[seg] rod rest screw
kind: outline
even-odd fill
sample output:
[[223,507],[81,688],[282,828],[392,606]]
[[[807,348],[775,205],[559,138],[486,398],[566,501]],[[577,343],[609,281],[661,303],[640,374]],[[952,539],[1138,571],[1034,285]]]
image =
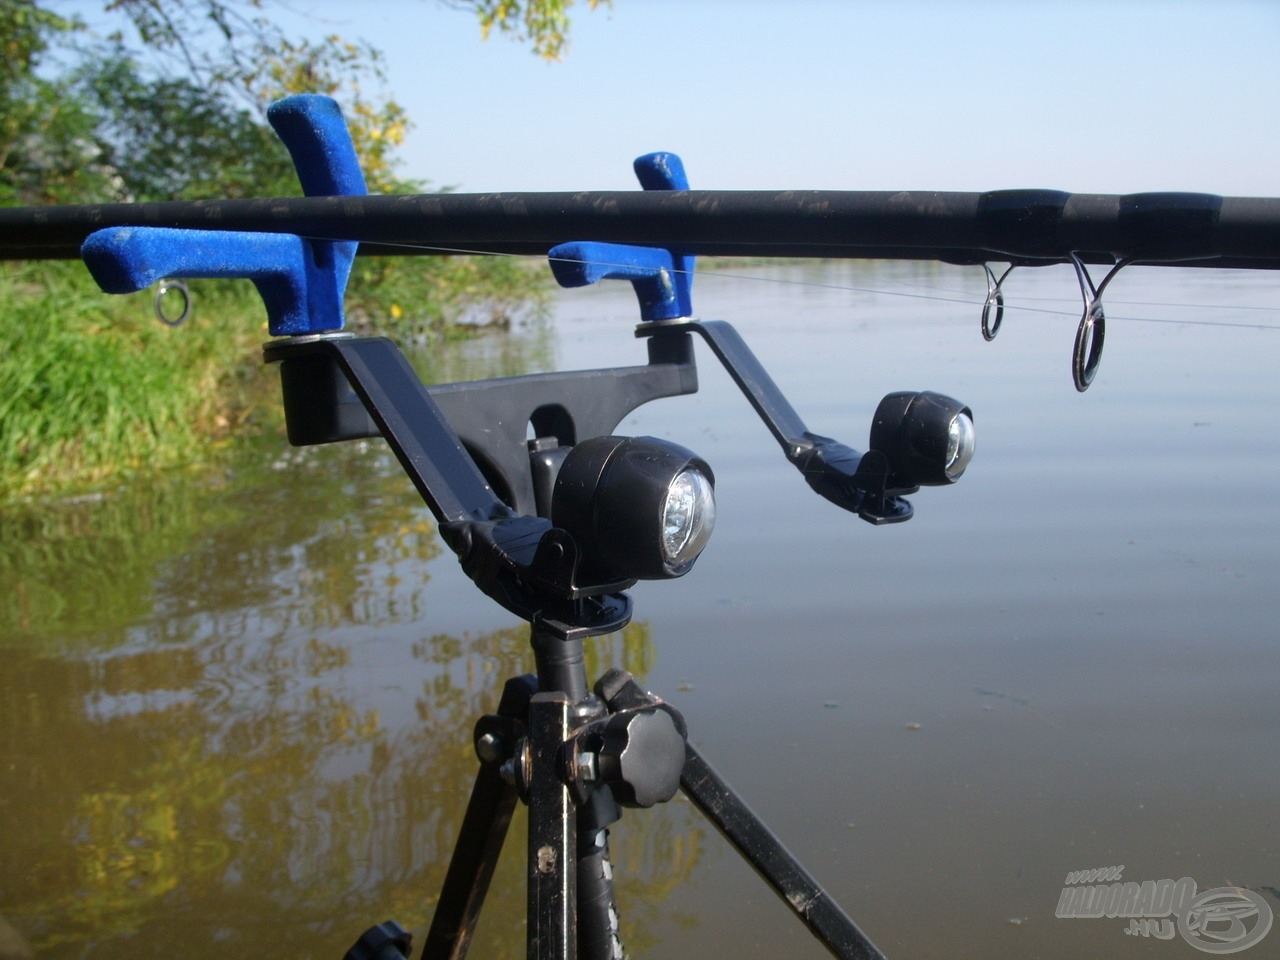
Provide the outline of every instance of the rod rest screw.
[[685,760],[685,740],[669,713],[656,707],[614,716],[605,727],[602,746],[596,755],[599,779],[609,784],[616,800],[620,805],[630,807],[648,807],[670,800],[678,789]]

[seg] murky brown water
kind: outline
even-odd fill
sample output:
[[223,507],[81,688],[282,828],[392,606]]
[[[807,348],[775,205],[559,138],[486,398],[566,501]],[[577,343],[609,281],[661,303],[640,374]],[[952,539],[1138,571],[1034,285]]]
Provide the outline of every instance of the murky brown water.
[[[811,494],[706,352],[699,353],[703,391],[638,412],[622,429],[670,437],[700,452],[717,470],[720,524],[707,554],[687,579],[636,588],[637,624],[591,644],[593,674],[622,664],[680,707],[705,753],[890,957],[1195,957],[1188,943],[1124,935],[1126,920],[1054,917],[1068,872],[1124,864],[1124,880],[1194,877],[1200,888],[1244,884],[1280,911],[1278,842],[1280,678],[1280,417],[1275,416],[1280,332],[1119,320],[1121,316],[1275,324],[1280,282],[1269,275],[1134,269],[1112,284],[1107,351],[1094,388],[1077,396],[1068,369],[1075,318],[1012,310],[996,342],[982,342],[975,305],[882,295],[874,290],[974,299],[980,272],[922,265],[737,268],[697,281],[702,315],[735,321],[813,429],[861,447],[878,397],[892,389],[939,389],[972,404],[980,452],[960,485],[919,494],[910,524],[872,529]],[[240,956],[262,949],[293,957],[339,957],[362,927],[390,916],[420,929],[427,923],[475,769],[468,732],[508,677],[531,668],[523,626],[471,588],[379,442],[294,452],[277,442],[216,485],[167,482],[0,521],[0,957],[11,940],[48,957]],[[822,952],[686,802],[627,815],[613,834],[626,941],[636,956],[822,957]],[[627,288],[565,293],[552,330],[466,345],[426,363],[439,379],[643,361]],[[474,956],[523,954],[522,830],[515,831],[482,920]],[[1026,306],[1075,310],[1072,274],[1055,267],[1009,281]],[[1241,956],[1274,956],[1280,930]]]

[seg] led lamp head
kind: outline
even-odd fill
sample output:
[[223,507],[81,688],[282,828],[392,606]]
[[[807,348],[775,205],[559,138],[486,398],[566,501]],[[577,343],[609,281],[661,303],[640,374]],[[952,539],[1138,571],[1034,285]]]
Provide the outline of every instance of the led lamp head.
[[901,488],[954,483],[964,472],[975,451],[975,435],[972,412],[968,407],[950,397],[928,391],[891,393],[882,400],[876,411],[870,434],[870,448],[884,454],[890,462],[890,487]]
[[582,577],[609,580],[674,578],[687,573],[708,542],[715,520],[714,477],[708,464],[683,447],[653,438],[597,437],[577,444],[566,456],[557,476],[552,498],[551,521],[570,534],[582,552]]

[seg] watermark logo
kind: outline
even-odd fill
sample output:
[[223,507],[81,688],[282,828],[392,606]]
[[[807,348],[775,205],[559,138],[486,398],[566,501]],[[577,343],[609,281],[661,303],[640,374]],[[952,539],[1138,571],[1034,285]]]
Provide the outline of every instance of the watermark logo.
[[1198,892],[1196,882],[1188,877],[1139,882],[1122,880],[1124,865],[1068,873],[1055,914],[1064,919],[1123,918],[1129,921],[1123,930],[1126,935],[1172,940],[1176,934],[1201,951],[1213,954],[1228,954],[1242,951],[1262,940],[1270,930],[1274,919],[1271,907],[1258,893],[1239,887],[1221,887]]
[[1222,887],[1205,891],[1193,899],[1178,916],[1178,929],[1185,940],[1202,951],[1217,954],[1235,953],[1259,942],[1269,931],[1273,921],[1273,913],[1269,904],[1256,892],[1236,887]]

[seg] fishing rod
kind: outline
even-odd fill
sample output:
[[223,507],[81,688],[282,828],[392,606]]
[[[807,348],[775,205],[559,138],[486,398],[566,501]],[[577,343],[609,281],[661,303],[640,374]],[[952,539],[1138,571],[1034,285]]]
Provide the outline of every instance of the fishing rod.
[[[680,188],[643,184],[642,191],[617,192],[366,195],[362,177],[352,176],[349,183],[304,183],[305,197],[0,209],[0,259],[79,258],[85,239],[98,230],[135,227],[293,236],[308,245],[343,245],[351,255],[436,255],[479,254],[548,256],[554,269],[613,275],[634,265],[608,262],[614,246],[665,251],[666,263],[645,267],[673,273],[691,267],[694,256],[895,259],[921,259],[982,266],[988,285],[981,316],[981,335],[992,341],[1003,323],[1005,282],[1014,268],[1070,263],[1075,269],[1084,306],[1071,354],[1072,383],[1083,392],[1095,379],[1105,340],[1104,291],[1120,271],[1131,264],[1250,269],[1280,269],[1280,198],[1246,198],[1175,192],[1098,195],[1035,189],[984,192],[716,191],[688,189],[681,167]],[[563,252],[582,237],[593,237],[592,264]],[[1102,264],[1109,270],[1096,284],[1087,267]],[[1008,264],[998,277],[990,266],[991,260]]]
[[686,255],[940,260],[964,265],[998,261],[1023,266],[1078,262],[1088,264],[1132,263],[1254,269],[1280,269],[1280,198],[1243,198],[1194,193],[1083,194],[1033,189],[984,192],[733,191],[697,190],[331,196],[0,208],[0,259],[77,259],[87,235],[102,228],[136,226],[293,234],[310,240],[359,241],[363,255],[445,255],[457,253],[543,255],[560,243],[585,237],[600,241],[680,249]]

